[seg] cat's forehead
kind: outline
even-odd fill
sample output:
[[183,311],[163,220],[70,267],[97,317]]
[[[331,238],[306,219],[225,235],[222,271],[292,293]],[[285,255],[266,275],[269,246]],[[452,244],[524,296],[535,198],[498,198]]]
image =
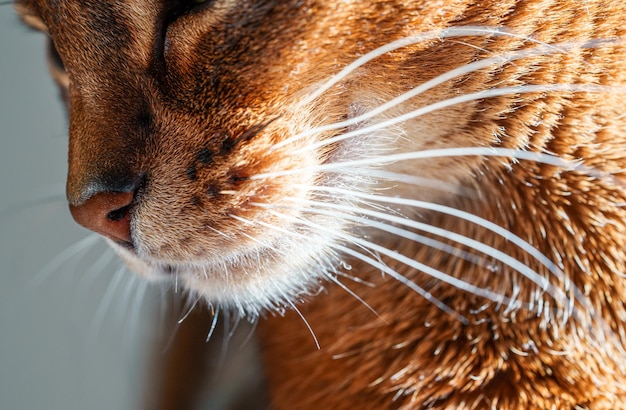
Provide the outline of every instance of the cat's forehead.
[[[185,14],[193,9],[211,7],[213,12],[223,12],[234,8],[238,6],[244,10],[250,3],[243,3],[238,0],[115,0],[31,0],[14,0],[14,4],[20,16],[25,17],[35,17],[41,20],[67,20],[83,14],[91,14],[95,11],[97,12],[108,11],[123,14],[128,14],[143,18],[154,18],[166,20],[174,15]],[[273,3],[271,1],[259,3]]]
[[[153,47],[156,32],[159,28],[158,19],[162,2],[147,0],[105,1],[81,0],[17,0],[16,8],[22,20],[28,25],[49,35],[59,52],[65,59],[66,67],[74,72],[75,77],[78,71],[92,71],[94,65],[119,69],[130,62],[142,66],[147,65],[150,57],[149,52]],[[125,64],[117,63],[110,60],[124,60]]]
[[20,16],[27,24],[32,25],[34,20],[39,20],[36,26],[43,24],[51,27],[58,22],[70,23],[74,20],[82,20],[88,17],[91,21],[104,20],[112,16],[115,20],[108,23],[124,24],[117,19],[135,16],[147,19],[154,18],[158,12],[166,7],[166,3],[161,1],[143,0],[109,1],[77,0],[15,0],[15,6]]
[[217,23],[221,22],[221,17],[231,12],[235,12],[236,16],[231,17],[236,21],[239,15],[245,15],[247,10],[254,9],[273,2],[248,2],[243,4],[238,0],[216,0],[210,1],[192,0],[35,0],[15,0],[15,7],[21,19],[34,29],[48,33],[54,42],[61,44],[70,39],[74,42],[87,42],[101,49],[109,48],[99,46],[114,43],[121,46],[132,42],[137,43],[137,50],[146,50],[150,48],[149,42],[163,38],[170,25],[178,20],[184,20],[184,26],[189,28],[195,34],[203,32]]

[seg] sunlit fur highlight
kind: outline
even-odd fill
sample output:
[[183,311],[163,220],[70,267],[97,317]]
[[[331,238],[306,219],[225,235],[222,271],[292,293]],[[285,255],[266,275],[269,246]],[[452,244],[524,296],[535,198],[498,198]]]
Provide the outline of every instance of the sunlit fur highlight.
[[[619,1],[593,2],[512,1],[476,3],[469,1],[320,2],[246,3],[242,11],[223,1],[218,15],[186,14],[167,28],[163,61],[167,81],[128,74],[114,76],[115,60],[103,74],[93,69],[98,50],[79,55],[71,39],[88,38],[89,29],[66,20],[65,31],[51,24],[57,18],[44,1],[20,1],[30,24],[47,28],[61,55],[69,59],[70,157],[67,198],[74,207],[88,199],[89,182],[117,170],[93,166],[102,157],[119,166],[118,157],[131,158],[128,169],[148,175],[132,207],[132,249],[111,243],[132,270],[150,279],[164,279],[184,287],[191,296],[190,312],[199,303],[258,322],[272,404],[276,408],[567,408],[616,409],[626,402],[625,320],[626,202],[623,179],[626,141],[624,7]],[[135,126],[132,116],[109,117],[119,96],[148,106],[154,118],[147,137],[123,140]],[[152,56],[144,50],[150,36],[141,36],[125,50],[132,67],[143,73]],[[159,9],[141,0],[122,18],[158,17]],[[222,50],[224,33],[243,39]],[[75,0],[63,9],[71,15],[84,13]]]

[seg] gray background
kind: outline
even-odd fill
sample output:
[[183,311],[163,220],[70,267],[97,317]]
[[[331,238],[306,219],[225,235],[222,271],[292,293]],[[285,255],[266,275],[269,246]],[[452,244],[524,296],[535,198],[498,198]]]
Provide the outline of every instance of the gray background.
[[156,290],[149,290],[143,299],[137,299],[143,288],[127,271],[103,316],[101,308],[108,286],[121,264],[114,258],[107,262],[110,254],[101,242],[61,261],[58,259],[89,233],[75,225],[69,215],[63,193],[66,168],[66,122],[56,91],[48,75],[44,58],[44,36],[21,26],[11,5],[0,5],[0,325],[0,409],[53,409],[133,409],[143,393],[140,382],[145,363],[143,356],[146,333],[143,325],[152,323],[147,305],[160,296]]

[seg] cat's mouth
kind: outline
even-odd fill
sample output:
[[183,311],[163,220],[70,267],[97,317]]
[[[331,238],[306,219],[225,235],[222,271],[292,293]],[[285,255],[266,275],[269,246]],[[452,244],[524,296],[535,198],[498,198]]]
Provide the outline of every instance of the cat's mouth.
[[121,257],[127,265],[131,271],[145,277],[146,279],[158,281],[167,280],[173,276],[179,275],[185,271],[183,267],[173,263],[164,263],[151,258],[140,255],[134,241],[115,241],[107,239],[109,243]]
[[[252,237],[252,233],[241,226],[241,236],[232,241],[215,236],[207,245],[195,248],[191,244],[189,249],[204,249],[204,253],[194,255],[181,253],[178,258],[148,252],[141,234],[133,235],[133,242],[119,242],[108,240],[130,270],[152,282],[170,284],[205,300],[209,303],[235,309],[245,316],[258,316],[262,311],[286,308],[294,297],[300,298],[319,291],[323,276],[337,267],[339,263],[335,253],[330,251],[330,242],[335,239],[324,233],[314,233],[307,226],[294,225],[273,227],[291,233],[278,235],[270,230],[255,232],[255,240],[243,241],[246,236]],[[177,242],[173,246],[180,246],[179,251],[183,251],[185,244]],[[319,225],[332,226],[330,222],[320,220]],[[341,231],[341,226],[335,226],[337,231]]]
[[131,241],[115,241],[114,243],[119,246],[129,251],[134,253],[135,251],[135,246],[133,242]]

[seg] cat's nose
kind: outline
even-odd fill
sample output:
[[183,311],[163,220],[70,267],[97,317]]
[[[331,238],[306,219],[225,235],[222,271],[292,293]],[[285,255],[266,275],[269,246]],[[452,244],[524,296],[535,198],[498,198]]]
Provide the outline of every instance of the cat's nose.
[[70,205],[70,210],[72,215],[76,222],[90,230],[91,230],[117,242],[132,243],[130,221],[134,192],[100,192],[93,195],[79,205]]

